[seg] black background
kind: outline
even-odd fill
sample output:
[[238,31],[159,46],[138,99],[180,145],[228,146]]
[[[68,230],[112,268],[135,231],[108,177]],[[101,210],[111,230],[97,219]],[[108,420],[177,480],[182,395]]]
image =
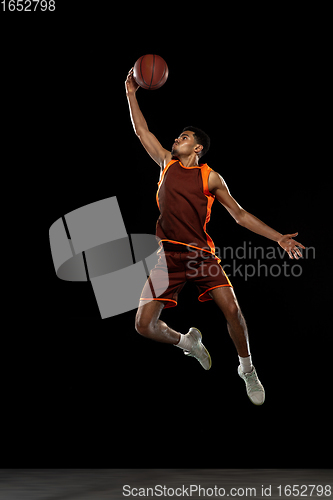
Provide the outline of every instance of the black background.
[[[326,137],[321,125],[325,99],[326,67],[321,56],[326,37],[313,13],[225,11],[219,15],[203,5],[198,13],[194,6],[166,4],[157,11],[147,5],[119,6],[120,12],[84,3],[57,3],[56,13],[5,13],[3,17],[3,97],[8,154],[5,168],[12,205],[10,221],[15,243],[16,273],[10,276],[7,311],[12,320],[3,341],[4,414],[10,446],[2,458],[5,466],[77,467],[327,467],[326,450],[330,398],[331,334],[325,302],[330,294],[322,215],[327,216],[323,193],[329,182],[329,171],[321,149]],[[238,356],[228,335],[224,318],[214,303],[198,304],[196,289],[187,285],[180,296],[178,307],[161,313],[163,321],[184,334],[191,325],[201,329],[214,366],[206,373],[194,359],[185,359],[180,350],[139,337],[134,328],[135,311],[101,321],[91,286],[87,283],[62,282],[55,275],[47,233],[53,222],[66,213],[97,200],[117,196],[128,233],[154,234],[158,211],[155,200],[159,169],[148,156],[132,131],[124,89],[126,74],[141,54],[157,53],[167,61],[170,75],[165,86],[156,91],[138,90],[138,99],[149,126],[167,149],[186,124],[202,128],[211,136],[211,149],[204,160],[224,177],[234,198],[246,209],[282,233],[300,232],[297,239],[316,252],[300,262],[302,273],[300,277],[230,277],[249,328],[253,361],[267,394],[263,407],[252,406],[237,374]],[[271,242],[236,225],[226,211],[216,201],[208,231],[217,246],[273,246]],[[282,260],[293,265],[286,254]]]

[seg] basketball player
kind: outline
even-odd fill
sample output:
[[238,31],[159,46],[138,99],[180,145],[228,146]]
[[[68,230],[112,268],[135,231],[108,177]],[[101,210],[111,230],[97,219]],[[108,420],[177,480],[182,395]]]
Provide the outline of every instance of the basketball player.
[[[223,178],[206,164],[198,162],[209,149],[210,139],[202,130],[192,127],[186,127],[175,141],[170,152],[165,149],[151,132],[137,102],[136,93],[138,86],[133,77],[133,68],[128,74],[125,84],[131,119],[135,133],[148,153],[160,168],[160,179],[157,196],[157,201],[161,214],[157,222],[156,233],[164,250],[165,261],[160,257],[159,262],[152,271],[143,289],[136,317],[136,329],[139,334],[157,341],[172,344],[184,350],[184,353],[197,359],[205,370],[209,370],[211,366],[211,357],[202,342],[202,336],[198,329],[192,327],[186,335],[176,331],[159,319],[163,308],[176,306],[179,293],[187,281],[194,282],[199,290],[199,301],[214,300],[226,318],[229,334],[236,348],[239,358],[238,374],[245,382],[248,396],[255,405],[264,404],[265,392],[252,363],[247,327],[231,284],[223,270],[215,253],[214,243],[206,231],[206,225],[210,218],[211,207],[215,198],[223,205],[238,224],[277,243],[288,253],[290,258],[298,258],[302,256],[300,248],[306,248],[292,238],[298,233],[282,235],[242,208],[231,195]],[[163,291],[166,272],[169,280],[167,289]]]

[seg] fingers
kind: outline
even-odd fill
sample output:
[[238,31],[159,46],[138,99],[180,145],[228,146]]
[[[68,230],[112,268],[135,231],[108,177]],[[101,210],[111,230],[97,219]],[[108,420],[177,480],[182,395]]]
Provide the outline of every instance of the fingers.
[[[293,258],[298,259],[299,257],[297,253],[296,248],[290,248],[287,252],[290,258],[293,259]],[[301,255],[300,255],[301,257],[303,256]]]
[[290,238],[288,244],[289,242],[290,249],[286,251],[291,259],[293,259],[294,258],[298,260],[300,256],[302,259],[302,253],[300,249],[300,248],[304,249],[307,248],[300,243],[295,240],[291,239],[299,234],[297,232],[293,234],[289,234],[288,237]]
[[298,257],[302,257],[302,254],[298,254],[296,250],[293,249],[293,250],[288,251],[288,254],[291,259],[295,259],[294,258],[297,260],[300,258]]
[[294,247],[292,250],[294,253],[295,258],[298,259],[300,256],[301,258],[303,257],[301,249],[306,249],[306,247],[300,243],[293,239]]
[[300,249],[297,247],[295,247],[295,250],[297,254],[301,257],[302,257],[302,253]]
[[134,68],[131,68],[128,73],[127,75],[126,82],[130,81],[133,77],[133,72]]
[[295,244],[301,248],[305,249],[307,248],[300,243],[295,240],[294,239]]
[[294,240],[293,241],[294,245],[288,252],[288,254],[290,258],[294,258],[298,260],[299,257],[303,257],[301,250],[297,247],[299,246],[304,249],[305,249],[305,247],[299,243]]
[[293,249],[294,255],[294,257],[298,260],[299,257],[303,258],[302,257],[302,253],[299,248],[295,247],[295,249]]

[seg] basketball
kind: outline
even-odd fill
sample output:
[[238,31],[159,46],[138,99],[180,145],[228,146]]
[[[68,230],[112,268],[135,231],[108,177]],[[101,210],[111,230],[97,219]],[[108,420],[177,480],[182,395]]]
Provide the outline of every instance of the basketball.
[[166,63],[163,58],[157,55],[153,54],[146,54],[148,55],[141,56],[136,62],[134,66],[133,76],[137,84],[142,88],[152,90],[157,89],[164,85],[168,77],[168,67]]

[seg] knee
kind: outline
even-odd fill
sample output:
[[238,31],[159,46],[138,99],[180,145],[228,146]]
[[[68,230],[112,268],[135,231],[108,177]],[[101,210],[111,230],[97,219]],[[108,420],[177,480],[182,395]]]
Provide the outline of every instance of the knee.
[[136,332],[145,337],[150,338],[153,336],[153,327],[150,321],[145,318],[139,313],[137,313],[135,323]]
[[227,309],[227,320],[230,321],[240,321],[242,317],[242,314],[238,304],[236,301],[232,301],[228,304]]

